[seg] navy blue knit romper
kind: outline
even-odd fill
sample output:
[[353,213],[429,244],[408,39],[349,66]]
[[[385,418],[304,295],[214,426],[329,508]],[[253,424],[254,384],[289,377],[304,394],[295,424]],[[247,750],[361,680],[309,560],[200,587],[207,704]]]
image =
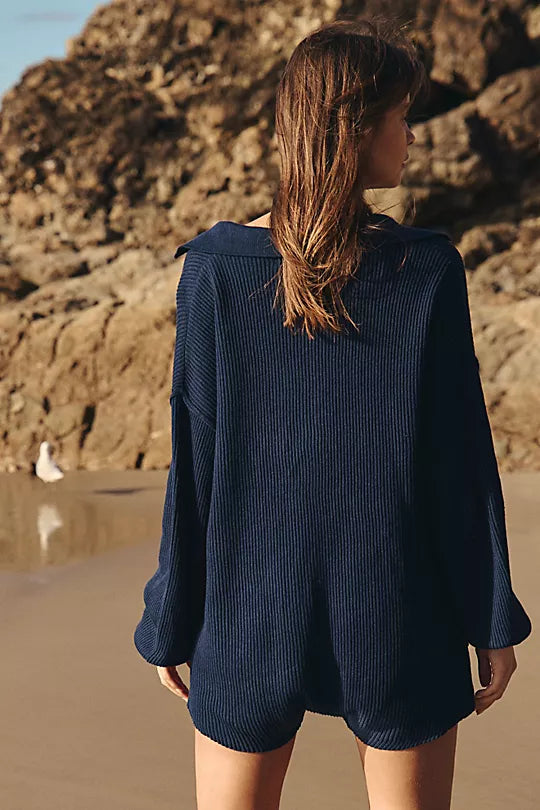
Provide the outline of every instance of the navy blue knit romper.
[[532,631],[531,621],[512,589],[502,491],[472,334],[465,272],[461,256],[445,234],[401,225],[386,215],[371,215],[380,228],[356,276],[341,290],[344,303],[359,330],[346,323],[342,333],[316,332],[314,340],[284,328],[281,307],[273,306],[280,256],[271,241],[269,229],[222,221],[179,247],[174,258],[187,252],[177,289],[176,338],[171,392],[172,456],[166,487],[158,568],[144,588],[144,612],[133,634],[136,647],[145,660],[160,667],[192,661],[187,707],[196,728],[220,744],[239,751],[264,752],[281,746],[298,731],[306,711],[341,717],[358,738],[376,748],[398,750],[433,740],[476,709],[468,647],[494,648],[520,644]]

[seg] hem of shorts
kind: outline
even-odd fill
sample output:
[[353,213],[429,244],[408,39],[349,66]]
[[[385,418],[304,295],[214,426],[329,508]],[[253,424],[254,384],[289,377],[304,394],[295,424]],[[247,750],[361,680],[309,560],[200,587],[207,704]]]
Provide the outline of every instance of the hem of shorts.
[[[227,732],[221,734],[211,730],[198,720],[195,719],[191,711],[188,706],[188,711],[193,725],[200,733],[217,743],[232,750],[247,753],[265,753],[279,748],[291,741],[302,725],[304,718],[304,713],[300,720],[292,730],[270,742],[262,742],[259,744],[245,743],[241,742],[241,738],[242,734],[235,730],[234,736]],[[224,729],[233,725],[214,714],[215,721],[214,727],[219,726]]]
[[324,708],[306,704],[305,711],[315,714],[331,717],[343,717],[343,710],[340,708],[329,708],[331,707]]
[[429,735],[414,739],[409,739],[405,742],[394,742],[387,744],[379,740],[374,744],[373,739],[382,736],[377,733],[370,734],[368,737],[358,734],[345,715],[343,718],[347,726],[359,740],[370,747],[382,750],[404,750],[418,746],[435,740],[441,737],[462,720],[471,715],[475,710],[475,705],[466,709],[461,709],[451,720],[446,722],[443,726]]

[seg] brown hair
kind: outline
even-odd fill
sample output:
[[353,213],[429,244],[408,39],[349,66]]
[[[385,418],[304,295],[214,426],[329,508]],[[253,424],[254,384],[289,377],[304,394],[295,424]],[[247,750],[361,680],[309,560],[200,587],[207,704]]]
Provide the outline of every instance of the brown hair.
[[365,136],[375,134],[386,112],[401,102],[409,93],[411,105],[419,90],[427,87],[425,69],[402,25],[379,17],[368,19],[342,19],[320,27],[297,44],[284,69],[276,94],[275,129],[281,166],[279,185],[273,199],[269,223],[272,242],[282,257],[274,304],[282,294],[285,317],[283,325],[293,330],[298,319],[311,340],[317,328],[340,332],[339,313],[356,327],[339,296],[340,289],[357,270],[361,257],[368,248],[369,231],[380,230],[380,226],[369,221],[373,211],[364,198],[362,175],[368,149]]

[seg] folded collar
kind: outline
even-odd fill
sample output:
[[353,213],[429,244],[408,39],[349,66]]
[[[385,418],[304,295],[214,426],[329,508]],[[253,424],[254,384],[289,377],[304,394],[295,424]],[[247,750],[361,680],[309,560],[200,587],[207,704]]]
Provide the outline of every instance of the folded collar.
[[[255,226],[249,226],[230,221],[218,221],[209,229],[199,234],[190,240],[178,246],[174,254],[174,259],[191,249],[201,253],[281,258],[281,254],[276,249],[271,240],[269,228]],[[437,236],[449,236],[443,231],[402,225],[392,218],[383,214],[374,214],[371,219],[375,224],[384,225],[383,229],[370,234],[370,240],[376,244],[387,239],[407,242]]]

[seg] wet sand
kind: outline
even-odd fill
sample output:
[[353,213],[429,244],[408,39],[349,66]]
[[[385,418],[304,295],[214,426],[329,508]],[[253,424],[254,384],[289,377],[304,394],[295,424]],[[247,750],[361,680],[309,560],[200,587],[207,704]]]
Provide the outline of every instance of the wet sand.
[[[156,670],[139,656],[131,639],[142,610],[142,589],[156,567],[166,471],[101,473],[73,472],[51,486],[24,474],[0,475],[0,597],[3,664],[0,670],[2,705],[0,808],[10,810],[195,810],[193,729],[185,702],[160,685]],[[474,714],[460,722],[452,810],[532,810],[539,805],[540,781],[537,764],[540,748],[538,677],[540,655],[535,630],[540,598],[536,586],[540,560],[540,473],[517,472],[503,476],[513,585],[535,624],[531,637],[516,647],[518,667],[503,698],[480,716]],[[360,760],[352,736],[341,719],[307,713],[298,735],[284,786],[281,810],[342,810],[368,808]],[[479,688],[475,651],[469,647],[475,688]],[[189,684],[189,668],[179,667],[180,676]]]

